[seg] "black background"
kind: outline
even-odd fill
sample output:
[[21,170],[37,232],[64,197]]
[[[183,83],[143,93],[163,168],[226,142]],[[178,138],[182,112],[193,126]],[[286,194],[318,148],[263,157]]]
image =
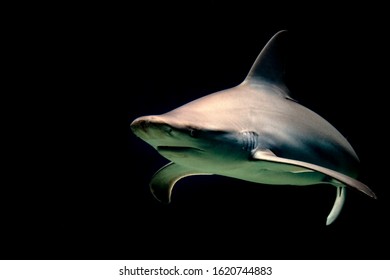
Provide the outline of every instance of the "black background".
[[[389,259],[389,195],[387,177],[387,102],[388,46],[386,42],[386,20],[383,7],[373,5],[356,5],[343,8],[325,2],[310,6],[286,5],[281,2],[266,5],[260,1],[231,4],[215,1],[203,3],[193,1],[180,4],[158,4],[150,3],[122,6],[93,6],[51,7],[50,11],[31,13],[28,7],[23,10],[29,20],[11,22],[18,29],[12,35],[8,76],[12,86],[8,89],[11,108],[5,119],[11,130],[4,137],[8,142],[4,147],[5,163],[1,200],[3,242],[0,257],[4,259],[383,259]],[[361,179],[378,195],[378,201],[354,190],[349,191],[343,211],[335,223],[327,227],[325,221],[334,201],[335,189],[325,185],[304,187],[260,185],[218,176],[200,176],[185,178],[176,184],[171,205],[162,205],[154,199],[148,188],[150,177],[168,161],[130,132],[129,125],[135,118],[143,115],[163,113],[187,102],[213,92],[237,85],[244,79],[261,49],[276,32],[285,29],[290,33],[287,84],[297,100],[332,123],[352,144],[361,160]]]

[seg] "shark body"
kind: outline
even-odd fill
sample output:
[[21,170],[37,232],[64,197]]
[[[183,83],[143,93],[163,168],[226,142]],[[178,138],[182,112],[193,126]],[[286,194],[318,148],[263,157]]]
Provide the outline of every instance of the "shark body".
[[376,198],[375,194],[364,184],[356,179],[359,160],[353,148],[337,129],[319,115],[303,106],[290,97],[289,92],[283,81],[284,73],[284,52],[287,31],[280,31],[269,41],[259,55],[245,80],[238,86],[207,95],[161,115],[139,117],[131,123],[131,129],[139,137],[151,145],[163,156],[172,161],[156,172],[151,181],[150,186],[155,197],[162,202],[169,202],[174,184],[180,179],[187,176],[216,174],[262,184],[281,185],[311,185],[323,183],[331,184],[337,188],[336,200],[326,222],[327,226],[337,218],[343,206],[347,187],[358,189],[371,197]]

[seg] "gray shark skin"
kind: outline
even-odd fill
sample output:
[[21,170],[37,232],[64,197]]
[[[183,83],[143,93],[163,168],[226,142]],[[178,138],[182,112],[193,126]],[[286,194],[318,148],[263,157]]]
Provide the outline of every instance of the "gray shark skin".
[[375,194],[364,184],[356,180],[359,160],[354,150],[348,142],[331,124],[314,112],[306,108],[290,97],[289,92],[283,81],[285,63],[283,58],[287,31],[280,31],[272,37],[259,55],[246,78],[242,83],[232,88],[213,93],[195,100],[162,115],[146,116],[138,118],[131,123],[133,133],[145,141],[171,162],[156,172],[150,183],[151,191],[157,199],[169,203],[174,184],[183,177],[197,175],[210,175],[215,174],[263,184],[278,185],[295,185],[302,186],[327,183],[336,187],[337,193],[333,208],[327,218],[326,225],[331,224],[339,215],[344,203],[347,187],[354,188],[376,199]]

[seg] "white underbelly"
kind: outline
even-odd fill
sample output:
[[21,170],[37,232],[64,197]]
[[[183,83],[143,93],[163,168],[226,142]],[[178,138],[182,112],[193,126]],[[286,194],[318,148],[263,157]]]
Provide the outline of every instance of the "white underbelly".
[[240,167],[233,168],[228,170],[222,170],[214,171],[214,174],[230,177],[257,183],[275,185],[308,185],[317,184],[323,182],[326,176],[321,173],[295,166],[275,163],[253,161],[255,162],[249,162],[244,164]]

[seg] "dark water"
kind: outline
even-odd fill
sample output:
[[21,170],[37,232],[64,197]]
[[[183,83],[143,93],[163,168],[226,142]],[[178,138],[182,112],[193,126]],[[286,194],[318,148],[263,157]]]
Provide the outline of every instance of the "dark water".
[[[243,4],[231,6],[214,1],[207,5],[193,3],[191,7],[181,6],[176,13],[169,6],[157,7],[155,15],[142,6],[108,10],[97,17],[83,12],[73,24],[45,25],[45,29],[31,37],[31,48],[37,70],[29,72],[32,83],[23,84],[23,92],[34,92],[33,97],[17,99],[19,124],[16,148],[4,147],[12,158],[5,164],[12,169],[2,187],[1,204],[2,221],[1,232],[3,242],[0,257],[7,259],[327,259],[389,259],[389,251],[387,166],[386,111],[384,75],[376,66],[386,63],[388,59],[379,16],[369,23],[358,16],[360,12],[380,12],[358,6],[356,14],[330,8],[328,16],[321,17],[315,7],[304,13],[287,7],[281,12],[265,6],[250,7]],[[174,191],[172,205],[163,205],[154,200],[148,189],[149,178],[167,161],[145,143],[130,133],[128,124],[138,116],[162,113],[201,96],[236,85],[244,79],[259,52],[271,36],[283,28],[291,32],[291,57],[289,61],[287,83],[295,98],[324,117],[345,135],[360,157],[362,169],[360,179],[373,189],[379,198],[375,201],[354,190],[349,191],[343,213],[332,226],[326,227],[325,220],[333,202],[335,190],[328,186],[296,187],[259,185],[217,176],[191,177],[180,181]],[[145,15],[136,21],[132,14]]]

